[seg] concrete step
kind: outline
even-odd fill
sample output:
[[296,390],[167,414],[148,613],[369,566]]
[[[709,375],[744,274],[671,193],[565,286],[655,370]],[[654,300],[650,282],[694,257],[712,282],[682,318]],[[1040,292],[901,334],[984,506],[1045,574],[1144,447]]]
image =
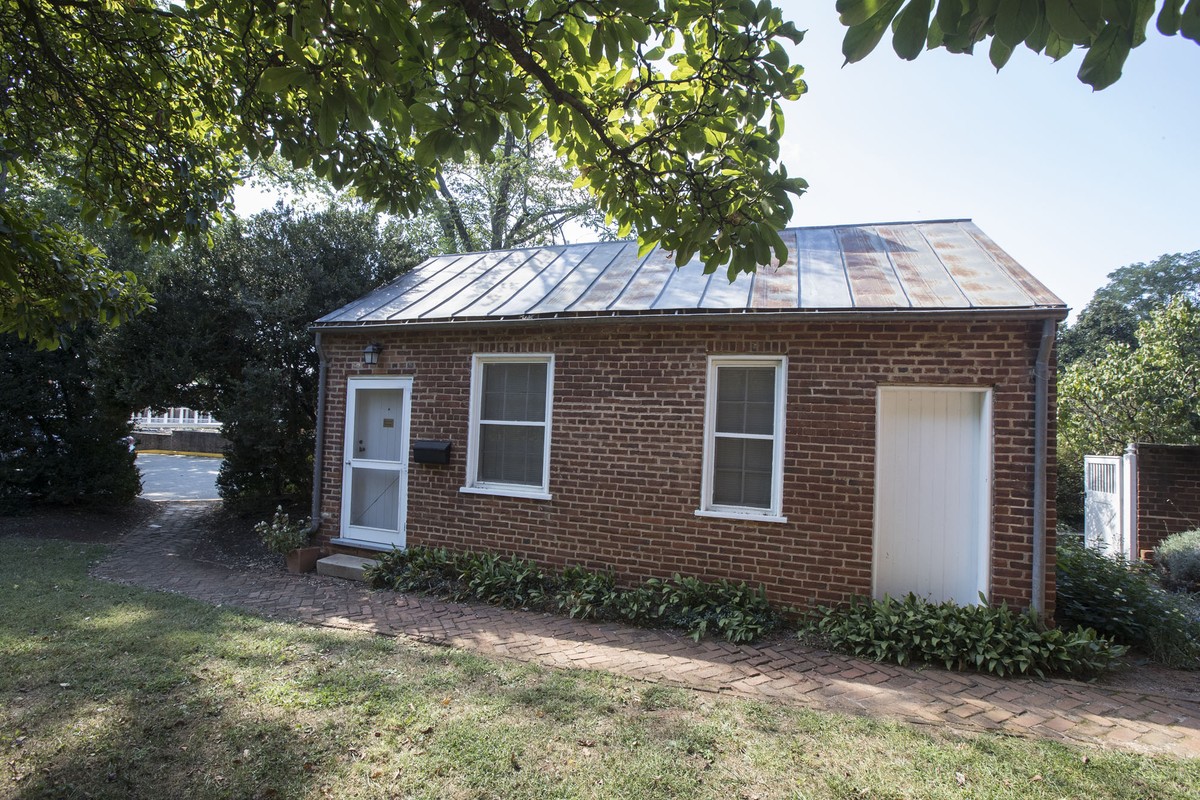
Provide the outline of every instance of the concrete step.
[[367,568],[378,564],[378,560],[338,553],[318,560],[316,565],[317,573],[321,575],[359,581],[365,581],[364,573]]

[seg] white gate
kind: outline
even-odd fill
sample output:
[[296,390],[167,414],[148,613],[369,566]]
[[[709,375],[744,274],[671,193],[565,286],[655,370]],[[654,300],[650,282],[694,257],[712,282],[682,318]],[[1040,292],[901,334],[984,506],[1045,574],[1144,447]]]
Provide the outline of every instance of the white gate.
[[1134,482],[1136,457],[1132,452],[1121,456],[1085,456],[1085,517],[1084,532],[1085,544],[1108,555],[1121,555],[1134,560],[1137,556],[1134,548],[1136,523]]

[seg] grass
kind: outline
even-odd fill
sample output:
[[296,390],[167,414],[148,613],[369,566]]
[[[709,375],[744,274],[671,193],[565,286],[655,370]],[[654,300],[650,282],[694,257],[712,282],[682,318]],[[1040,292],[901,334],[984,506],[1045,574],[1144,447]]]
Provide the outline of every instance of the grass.
[[989,735],[969,736],[726,698],[634,682],[599,673],[554,671],[382,638],[274,622],[176,597],[90,580],[86,566],[107,552],[100,546],[9,537],[0,543],[0,797],[217,798],[788,798],[1185,798],[1200,794],[1200,763],[1068,747],[1055,743]]

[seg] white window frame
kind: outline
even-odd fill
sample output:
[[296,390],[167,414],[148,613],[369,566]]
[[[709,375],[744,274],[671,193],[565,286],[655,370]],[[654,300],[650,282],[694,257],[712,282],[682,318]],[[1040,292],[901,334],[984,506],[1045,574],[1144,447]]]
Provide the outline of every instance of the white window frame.
[[[705,418],[700,508],[694,512],[697,516],[786,523],[787,519],[782,513],[783,477],[783,455],[785,440],[787,356],[745,355],[741,356],[709,356],[707,365]],[[771,505],[769,509],[754,507],[719,505],[712,501],[714,485],[717,393],[718,370],[725,367],[758,367],[775,366],[775,412],[773,436],[745,434],[744,438],[773,439]]]
[[[472,364],[469,429],[465,481],[460,492],[548,500],[552,499],[549,489],[549,481],[552,428],[554,365],[554,355],[550,353],[530,353],[492,354],[473,354]],[[478,477],[483,375],[485,366],[498,363],[532,363],[545,364],[547,369],[545,411],[545,419],[542,423],[512,422],[506,423],[531,427],[539,424],[545,428],[542,476],[542,486],[479,481]]]

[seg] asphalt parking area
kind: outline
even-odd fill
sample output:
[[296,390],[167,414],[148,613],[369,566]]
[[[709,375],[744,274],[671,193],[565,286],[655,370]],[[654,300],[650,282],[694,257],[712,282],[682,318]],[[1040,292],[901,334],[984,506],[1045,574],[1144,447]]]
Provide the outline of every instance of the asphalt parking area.
[[143,487],[141,497],[154,501],[213,500],[219,499],[216,480],[222,459],[217,457],[138,453],[136,463],[141,474]]

